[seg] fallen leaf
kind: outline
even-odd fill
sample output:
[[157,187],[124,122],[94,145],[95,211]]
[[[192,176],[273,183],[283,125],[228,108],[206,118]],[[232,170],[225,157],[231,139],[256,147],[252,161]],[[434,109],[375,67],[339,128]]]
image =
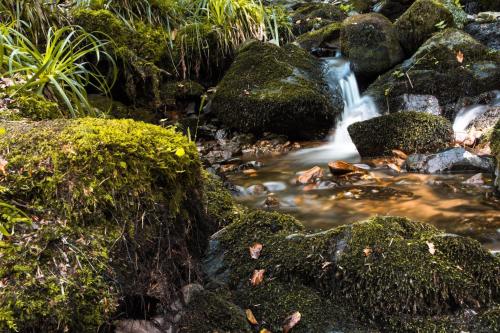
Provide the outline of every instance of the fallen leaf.
[[290,332],[291,329],[299,323],[301,319],[301,315],[299,311],[293,313],[293,314],[286,318],[283,324],[283,333],[287,333]]
[[272,332],[264,328],[260,330],[259,333],[270,333]]
[[250,309],[246,309],[245,311],[247,319],[252,325],[257,325],[258,323],[253,313]]
[[251,280],[250,280],[252,285],[255,286],[260,284],[263,282],[265,270],[263,269],[259,270],[254,270]]
[[456,58],[459,63],[463,63],[464,58],[464,54],[459,50],[456,55]]
[[430,242],[426,242],[426,243],[428,247],[428,249],[431,255],[434,255],[436,251],[434,244]]
[[258,259],[260,256],[263,246],[263,245],[259,243],[256,243],[249,247],[249,249],[250,255],[252,259]]
[[8,163],[7,160],[6,160],[0,156],[0,173],[2,173],[4,175],[8,174],[6,173],[6,169],[5,168]]
[[366,247],[363,251],[364,256],[367,257],[371,255],[373,251],[372,250],[370,247]]

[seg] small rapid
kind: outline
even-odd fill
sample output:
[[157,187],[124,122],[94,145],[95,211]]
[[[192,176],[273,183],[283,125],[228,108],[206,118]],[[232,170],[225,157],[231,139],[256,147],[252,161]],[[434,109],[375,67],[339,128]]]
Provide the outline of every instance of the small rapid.
[[325,69],[325,78],[332,93],[340,87],[344,103],[344,109],[340,119],[330,135],[326,144],[315,148],[303,149],[290,155],[296,158],[304,164],[326,162],[340,159],[354,162],[360,159],[359,154],[348,133],[348,127],[353,123],[366,120],[380,115],[371,97],[367,96],[361,96],[355,76],[350,67],[350,62],[338,55],[338,56],[324,59]]

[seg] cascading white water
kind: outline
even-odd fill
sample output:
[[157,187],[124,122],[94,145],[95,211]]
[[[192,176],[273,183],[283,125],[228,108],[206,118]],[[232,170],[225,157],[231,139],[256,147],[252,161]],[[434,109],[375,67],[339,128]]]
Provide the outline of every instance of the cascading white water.
[[461,109],[456,116],[453,125],[453,129],[456,134],[465,132],[470,123],[475,119],[480,116],[488,110],[488,106],[484,105],[475,105],[467,107]]
[[379,113],[371,97],[367,96],[361,96],[354,73],[350,70],[350,62],[339,56],[332,58],[327,58],[324,60],[326,68],[326,78],[329,86],[332,93],[340,86],[344,103],[344,109],[341,118],[332,133],[327,144],[316,148],[301,150],[294,155],[307,159],[312,163],[318,163],[341,159],[352,161],[359,159],[359,155],[356,148],[351,139],[347,129],[353,123],[370,119],[379,115]]

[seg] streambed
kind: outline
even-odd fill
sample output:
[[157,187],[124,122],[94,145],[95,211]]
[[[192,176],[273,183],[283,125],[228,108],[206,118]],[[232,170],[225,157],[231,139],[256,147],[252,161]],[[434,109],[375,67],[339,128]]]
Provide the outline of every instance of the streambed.
[[[398,172],[384,165],[373,166],[381,161],[374,160],[359,160],[354,156],[344,159],[354,163],[357,162],[372,166],[363,177],[339,180],[331,175],[326,164],[328,157],[324,148],[309,148],[297,152],[279,156],[269,156],[257,159],[263,166],[253,172],[241,172],[229,174],[228,179],[240,188],[237,200],[250,207],[263,208],[267,198],[271,196],[279,201],[279,207],[270,207],[297,216],[310,230],[323,230],[344,224],[358,221],[376,215],[387,215],[402,216],[431,223],[448,232],[475,238],[490,250],[500,251],[500,200],[493,195],[493,180],[490,175],[482,174],[484,184],[471,184],[470,178],[478,173],[419,174],[415,173]],[[325,169],[322,181],[316,184],[300,185],[296,180],[299,173],[316,165]]]

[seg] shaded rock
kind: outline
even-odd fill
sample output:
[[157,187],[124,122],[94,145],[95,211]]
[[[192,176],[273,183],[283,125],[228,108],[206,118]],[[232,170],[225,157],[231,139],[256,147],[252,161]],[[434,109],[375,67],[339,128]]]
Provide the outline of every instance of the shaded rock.
[[376,12],[381,14],[394,21],[399,17],[410,7],[414,0],[384,0],[377,2],[373,9]]
[[[433,95],[439,100],[439,104],[443,106],[453,103],[465,96],[476,96],[484,92],[491,91],[492,87],[496,87],[500,81],[500,53],[489,49],[464,32],[456,29],[447,29],[434,35],[423,44],[415,54],[401,65],[382,75],[367,89],[366,93],[373,97],[380,110],[391,112],[397,111],[398,99],[402,94]],[[459,51],[463,56],[462,62],[458,61],[457,55]]]
[[423,112],[435,115],[441,115],[441,108],[439,104],[439,100],[435,96],[429,95],[422,95],[404,94],[395,98],[395,104],[396,110],[401,111],[412,111]]
[[450,122],[443,117],[431,115],[426,113],[414,112],[409,111],[407,112],[400,112],[374,118],[366,121],[354,123],[348,127],[349,133],[361,156],[372,156],[391,155],[393,149],[397,149],[406,153],[425,152],[433,152],[446,147],[453,141],[453,131]]
[[497,21],[486,23],[480,23],[474,22],[467,25],[464,30],[477,40],[488,47],[496,50],[500,50],[500,20],[495,20]]
[[382,15],[374,13],[357,15],[345,19],[341,33],[341,49],[343,54],[350,60],[355,73],[367,77],[373,77],[386,71],[398,63],[403,59],[403,52],[399,43],[396,30],[391,22]]
[[313,30],[317,30],[325,26],[335,22],[342,22],[347,16],[338,6],[328,3],[308,3],[306,4],[302,4],[297,8],[295,10],[292,17],[293,26],[292,30],[295,35],[298,36]]
[[340,97],[340,91],[334,92],[328,92],[322,79],[322,68],[319,61],[297,46],[291,45],[281,48],[269,43],[263,43],[254,41],[242,46],[234,62],[217,89],[212,102],[212,108],[224,125],[245,133],[249,132],[259,134],[269,132],[301,138],[312,138],[324,135],[333,125],[336,118],[342,111],[341,98],[337,99],[339,105],[332,105],[331,93],[336,94]]
[[407,170],[409,171],[425,173],[438,173],[448,171],[474,171],[493,172],[494,168],[494,163],[491,158],[478,156],[461,147],[459,148],[453,148],[434,154],[427,155],[421,154],[414,154],[409,156],[404,165]]
[[481,12],[490,11],[494,11],[499,12],[500,10],[500,4],[498,1],[494,0],[461,0],[461,5],[463,6],[465,11],[470,14],[476,14]]
[[439,22],[447,27],[460,27],[463,22],[457,22],[453,14],[453,10],[457,11],[461,9],[445,1],[435,0],[416,0],[409,8],[395,23],[395,26],[402,46],[408,56],[412,54],[434,33],[439,31]]

